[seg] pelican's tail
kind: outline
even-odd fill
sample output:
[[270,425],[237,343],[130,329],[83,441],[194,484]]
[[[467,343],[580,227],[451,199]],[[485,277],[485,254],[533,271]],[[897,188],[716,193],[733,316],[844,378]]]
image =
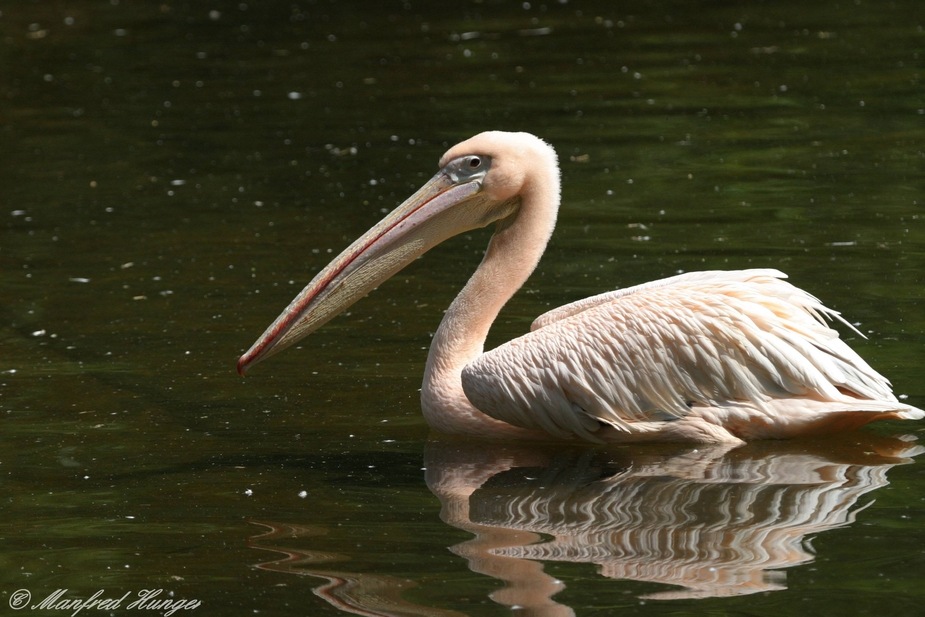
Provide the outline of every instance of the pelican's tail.
[[912,406],[904,406],[906,407],[895,414],[898,419],[911,420],[919,420],[925,418],[925,410],[920,409]]
[[[893,400],[880,401],[859,399],[846,396],[840,400],[829,400],[825,401],[801,398],[778,399],[765,402],[761,409],[750,404],[730,406],[722,410],[727,418],[726,422],[731,432],[742,439],[782,438],[831,433],[856,429],[874,421],[885,420],[920,420],[925,418],[925,410]],[[744,421],[729,420],[739,415],[746,410]],[[714,407],[713,411],[721,411]],[[737,412],[729,407],[737,408]]]

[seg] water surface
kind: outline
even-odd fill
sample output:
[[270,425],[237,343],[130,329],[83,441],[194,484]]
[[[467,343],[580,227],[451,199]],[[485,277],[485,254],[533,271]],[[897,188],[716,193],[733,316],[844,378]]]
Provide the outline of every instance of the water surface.
[[409,2],[126,3],[112,2],[18,2],[0,8],[0,186],[0,342],[0,410],[3,414],[3,603],[25,588],[37,602],[59,589],[86,599],[102,588],[110,598],[150,588],[201,604],[182,613],[462,615],[538,614],[917,614],[922,604],[924,477],[917,458],[918,424],[889,424],[831,441],[759,444],[738,450],[657,447],[554,450],[433,441],[419,413],[418,390],[430,334],[485,247],[486,233],[467,234],[434,251],[305,342],[238,379],[233,361],[322,265],[434,172],[437,158],[450,145],[484,129],[529,130],[552,142],[561,156],[565,201],[556,235],[536,274],[499,317],[490,345],[518,335],[544,310],[587,295],[681,272],[709,268],[774,267],[842,313],[869,338],[841,332],[914,405],[923,406],[923,154],[922,13],[916,2],[724,3],[474,2],[455,5]]

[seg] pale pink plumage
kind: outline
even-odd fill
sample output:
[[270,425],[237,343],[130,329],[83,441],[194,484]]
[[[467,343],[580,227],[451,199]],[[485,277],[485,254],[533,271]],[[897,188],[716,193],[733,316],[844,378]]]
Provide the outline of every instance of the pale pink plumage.
[[444,432],[494,436],[619,441],[668,440],[721,441],[790,436],[852,428],[883,418],[921,419],[925,412],[895,400],[888,381],[851,350],[824,320],[845,320],[807,293],[782,280],[786,275],[770,269],[689,273],[571,303],[538,317],[529,333],[483,354],[486,335],[498,312],[535,269],[554,227],[559,201],[559,173],[555,152],[544,141],[525,133],[488,132],[456,145],[441,158],[441,172],[323,270],[239,361],[239,371],[308,334],[419,255],[451,235],[498,222],[483,261],[447,311],[430,347],[421,394],[423,412],[430,426]]

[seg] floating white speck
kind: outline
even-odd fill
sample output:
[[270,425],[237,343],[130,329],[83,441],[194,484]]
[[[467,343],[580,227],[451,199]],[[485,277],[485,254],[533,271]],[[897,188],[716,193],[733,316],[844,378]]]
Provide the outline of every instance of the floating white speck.
[[84,277],[70,277],[68,282],[81,283],[89,283],[91,279]]
[[302,498],[306,498],[308,494],[309,493],[305,490],[301,490],[298,494],[299,497]]
[[553,29],[549,27],[539,27],[541,28],[525,29],[519,30],[518,33],[521,36],[545,36],[551,34],[553,31]]
[[35,337],[41,337],[46,335],[46,331],[45,329],[41,329],[32,332],[32,336]]
[[299,92],[292,91],[287,94],[287,98],[290,100],[300,100],[303,96],[303,94]]
[[252,496],[253,492],[252,490],[248,488],[244,492],[245,496],[249,496],[248,497]]

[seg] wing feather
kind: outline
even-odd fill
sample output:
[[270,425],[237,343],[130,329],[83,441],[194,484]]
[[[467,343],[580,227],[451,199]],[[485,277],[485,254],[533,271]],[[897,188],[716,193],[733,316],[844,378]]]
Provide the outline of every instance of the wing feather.
[[477,408],[496,418],[522,427],[542,429],[553,435],[596,440],[594,433],[603,425],[630,432],[636,424],[674,421],[690,414],[693,407],[740,408],[737,413],[773,413],[769,404],[778,399],[848,400],[846,396],[895,402],[888,381],[871,368],[828,327],[826,319],[843,319],[812,296],[782,280],[786,276],[775,270],[757,270],[690,273],[596,296],[547,312],[536,320],[528,334],[488,352],[466,366],[462,375],[464,393]]

